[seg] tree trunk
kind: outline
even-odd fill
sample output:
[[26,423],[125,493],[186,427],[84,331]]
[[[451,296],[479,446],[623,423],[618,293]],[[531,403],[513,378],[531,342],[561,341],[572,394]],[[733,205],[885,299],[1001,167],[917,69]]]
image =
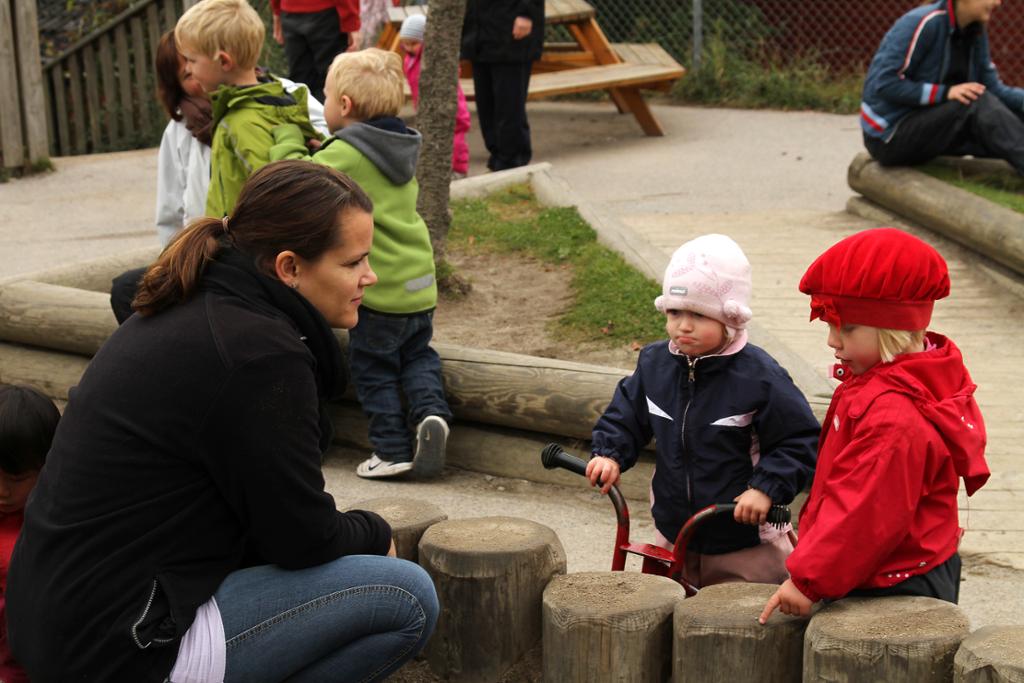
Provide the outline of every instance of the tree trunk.
[[668,679],[671,670],[674,608],[686,597],[682,586],[667,577],[632,572],[594,572],[570,574],[553,578],[543,593],[543,680],[552,683],[590,683],[594,681],[614,681],[618,683],[661,683]]
[[348,506],[346,510],[363,510],[373,512],[381,516],[391,527],[397,557],[418,563],[418,544],[425,531],[431,526],[447,519],[447,514],[434,504],[420,499],[401,497],[380,497],[361,501]]
[[803,680],[841,682],[868,681],[889,681],[893,683],[943,683],[953,680],[954,658],[961,643],[970,633],[968,618],[956,605],[933,598],[900,596],[879,598],[848,598],[831,603],[813,615],[805,633],[803,659]]
[[756,680],[760,683],[799,683],[802,678],[802,657],[807,619],[775,613],[763,627],[755,619],[779,586],[756,583],[729,583],[707,586],[695,596],[676,605],[674,623],[674,646],[673,683],[727,683],[753,679],[752,672],[757,671]]
[[425,30],[423,63],[421,74],[417,126],[424,137],[417,172],[420,191],[417,208],[427,225],[430,232],[436,262],[442,262],[445,254],[445,242],[451,220],[449,212],[449,193],[452,151],[457,107],[458,62],[463,19],[466,0],[431,0],[429,16]]
[[428,572],[436,587],[441,610],[435,631],[425,650],[431,670],[448,682],[495,683],[532,648],[541,636],[542,593],[553,576],[566,573],[566,556],[561,542],[550,528],[532,521],[510,517],[485,517],[440,522],[427,529],[419,544],[419,563]]
[[963,641],[954,658],[954,683],[1019,683],[1024,680],[1024,625],[1005,626],[987,626],[975,631]]

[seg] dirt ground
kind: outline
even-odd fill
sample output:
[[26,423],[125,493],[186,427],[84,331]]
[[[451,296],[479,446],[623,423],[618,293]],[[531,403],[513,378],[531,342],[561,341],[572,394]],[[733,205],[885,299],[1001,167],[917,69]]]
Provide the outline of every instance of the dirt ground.
[[554,340],[549,332],[550,325],[569,304],[571,295],[568,284],[571,273],[567,266],[554,266],[526,256],[452,250],[447,257],[460,275],[472,283],[470,295],[460,298],[442,297],[435,313],[434,324],[434,340],[484,349],[489,349],[603,365],[633,370],[638,352],[629,345],[610,347],[598,340],[588,343],[567,345]]

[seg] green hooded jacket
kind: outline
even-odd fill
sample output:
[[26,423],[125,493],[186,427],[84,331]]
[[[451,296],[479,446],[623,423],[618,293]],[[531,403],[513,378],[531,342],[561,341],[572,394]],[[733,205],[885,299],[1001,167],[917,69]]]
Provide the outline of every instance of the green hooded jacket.
[[323,139],[310,123],[306,89],[303,85],[290,94],[278,80],[271,80],[250,86],[222,86],[212,95],[213,139],[211,149],[211,178],[206,204],[206,215],[219,218],[232,211],[242,187],[249,176],[270,161],[270,149],[273,144],[272,128],[287,123],[295,124],[306,139],[312,138]]
[[[379,282],[364,291],[363,305],[375,311],[398,315],[409,315],[433,309],[438,301],[432,246],[427,226],[416,210],[418,191],[415,170],[422,138],[417,131],[406,128],[399,118],[387,118],[387,129],[365,123],[354,123],[338,131],[310,160],[329,166],[350,176],[369,196],[373,203],[374,234],[369,260]],[[270,153],[272,162],[283,159],[310,159],[302,132],[294,126],[284,125],[273,130],[275,144]]]

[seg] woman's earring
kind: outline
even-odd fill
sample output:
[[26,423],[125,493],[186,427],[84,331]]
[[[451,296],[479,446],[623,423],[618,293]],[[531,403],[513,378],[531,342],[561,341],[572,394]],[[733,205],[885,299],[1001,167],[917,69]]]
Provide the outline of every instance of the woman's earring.
[[299,286],[298,281],[296,280],[292,280],[289,284],[291,288],[297,290]]

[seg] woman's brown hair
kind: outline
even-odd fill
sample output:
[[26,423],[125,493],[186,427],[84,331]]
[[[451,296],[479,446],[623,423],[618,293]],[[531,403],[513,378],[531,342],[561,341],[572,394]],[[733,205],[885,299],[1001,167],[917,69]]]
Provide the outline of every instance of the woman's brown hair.
[[183,117],[178,111],[181,100],[188,95],[182,87],[179,79],[180,63],[179,53],[176,44],[173,30],[169,30],[161,36],[154,57],[154,61],[158,99],[170,118],[179,122]]
[[272,163],[255,172],[244,185],[232,215],[227,219],[201,218],[194,221],[172,241],[143,277],[132,305],[141,315],[152,315],[168,307],[187,300],[195,293],[205,267],[228,244],[250,257],[267,275],[273,276],[273,262],[280,252],[291,250],[307,261],[314,261],[341,243],[341,215],[349,209],[372,213],[372,202],[363,190],[348,176],[327,166],[306,161],[289,160]]

